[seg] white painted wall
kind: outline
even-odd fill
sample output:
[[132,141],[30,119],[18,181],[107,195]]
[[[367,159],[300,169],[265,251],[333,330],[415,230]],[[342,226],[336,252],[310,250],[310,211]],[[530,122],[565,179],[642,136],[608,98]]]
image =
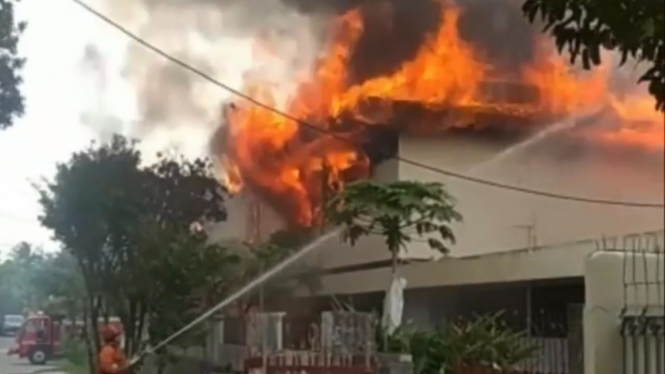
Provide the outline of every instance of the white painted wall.
[[[342,242],[340,236],[334,236],[324,242],[314,251],[303,260],[311,266],[315,266],[326,269],[338,268],[346,266],[370,263],[388,260],[390,259],[390,255],[382,237],[374,236],[364,238],[360,240],[353,246]],[[394,160],[390,160],[379,165],[375,170],[372,178],[374,181],[383,182],[396,181],[399,177],[398,172],[399,163]],[[400,254],[400,258],[411,259],[427,260],[439,258],[440,254],[431,250],[426,246],[411,246],[408,251]]]
[[[512,185],[565,194],[613,200],[662,201],[665,194],[663,153],[646,155],[620,153],[615,150],[571,147],[569,143],[542,143],[497,157],[506,150],[496,142],[473,139],[401,136],[399,153],[401,157],[456,172]],[[504,190],[450,178],[406,163],[392,160],[379,165],[373,177],[376,181],[406,180],[437,181],[446,184],[459,203],[458,207],[464,216],[464,222],[453,227],[458,241],[452,249],[451,256],[458,257],[526,248],[530,245],[524,225],[533,225],[533,233],[538,245],[547,247],[602,236],[662,229],[665,225],[663,209],[642,209],[596,205],[556,200]],[[354,247],[344,244],[337,238],[330,238],[304,259],[304,263],[328,269],[387,260],[389,255],[382,238],[372,237],[360,241]],[[229,220],[219,225],[211,232],[215,240],[244,237],[247,229],[246,197],[241,194],[228,201]],[[415,259],[436,259],[437,255],[423,241],[412,244],[401,257]],[[262,219],[262,232],[267,233],[280,227],[280,219],[266,207]],[[353,285],[370,284],[361,288],[374,288],[373,283],[364,281],[377,270],[348,278]],[[426,267],[418,268],[418,276],[430,277],[428,271],[440,272],[438,263],[429,271]],[[488,275],[498,279],[502,276],[490,269]],[[432,274],[433,279],[444,282],[441,275]],[[561,266],[566,266],[566,259],[560,259]],[[477,276],[461,273],[464,278]],[[478,274],[482,279],[486,274]]]
[[[499,151],[498,145],[476,140],[418,138],[403,136],[400,143],[400,156],[460,173],[512,185],[570,195],[586,196],[598,199],[662,202],[665,194],[663,152],[658,152],[647,156],[634,154],[620,154],[618,150],[594,148],[576,148],[564,143],[543,143],[492,161]],[[523,248],[528,245],[526,230],[517,226],[534,225],[538,244],[546,245],[602,236],[660,229],[665,225],[663,209],[640,209],[587,204],[563,201],[508,191],[450,178],[402,162],[399,167],[399,179],[406,180],[438,181],[445,183],[459,202],[459,208],[466,220],[455,228],[459,243],[454,247],[453,255],[467,255]]]
[[[661,233],[659,240],[659,253],[640,253],[621,251],[599,251],[588,257],[585,263],[586,302],[584,314],[584,332],[585,374],[623,374],[623,352],[620,331],[620,314],[627,305],[627,313],[635,315],[642,312],[644,306],[650,306],[648,312],[663,315],[663,304],[665,288],[665,254],[663,250],[663,238]],[[629,284],[624,295],[624,281]],[[651,365],[653,372],[643,374],[655,374],[655,365]],[[661,357],[665,358],[665,352],[660,351]],[[656,354],[654,346],[652,357]],[[648,285],[643,283],[653,283]]]
[[[244,190],[230,197],[225,203],[228,215],[228,220],[216,224],[208,228],[208,233],[212,242],[224,242],[245,241],[248,236],[249,211],[248,206],[250,200],[254,198],[249,191]],[[269,207],[263,204],[261,208],[261,222],[260,233],[262,237],[267,237],[273,232],[282,228],[282,221],[276,213]]]
[[[416,262],[401,266],[399,270],[401,275],[407,279],[407,289],[414,289],[431,287],[464,285],[573,277],[582,277],[584,273],[584,259],[598,249],[595,239],[543,247],[533,250],[520,250],[499,252],[455,258],[444,258],[437,261],[425,262]],[[367,293],[386,290],[391,279],[390,268],[378,268],[374,269],[325,275],[320,277],[321,286],[318,295]],[[309,291],[303,288],[301,291],[303,295],[308,295]],[[358,248],[360,254],[362,250]]]
[[[495,141],[473,139],[401,136],[399,148],[400,157],[463,174],[516,186],[570,195],[591,197],[598,199],[662,202],[665,194],[663,154],[658,152],[649,154],[623,153],[616,149],[585,147],[563,142],[545,142],[505,154],[505,148]],[[537,244],[548,246],[596,237],[662,229],[665,225],[663,209],[642,209],[599,205],[557,200],[504,190],[455,179],[402,162],[391,161],[379,167],[374,179],[379,181],[404,180],[437,181],[445,184],[458,201],[458,208],[464,216],[464,222],[453,227],[458,241],[452,249],[451,256],[464,256],[526,248],[530,246],[526,225],[532,225]],[[353,249],[333,238],[322,245],[313,261],[325,268],[330,268],[389,259],[389,254],[379,237],[360,241]],[[403,257],[425,259],[435,256],[425,243],[419,242],[411,245]]]

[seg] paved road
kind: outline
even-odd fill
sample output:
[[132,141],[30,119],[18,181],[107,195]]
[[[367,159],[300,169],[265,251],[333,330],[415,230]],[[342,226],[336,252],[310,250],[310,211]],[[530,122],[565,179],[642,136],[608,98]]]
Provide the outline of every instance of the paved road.
[[[0,374],[32,374],[37,373],[43,370],[54,369],[52,366],[35,366],[31,365],[25,360],[20,360],[12,356],[7,356],[7,351],[13,344],[13,338],[0,337]],[[50,374],[64,374],[64,373],[57,371],[51,371]]]

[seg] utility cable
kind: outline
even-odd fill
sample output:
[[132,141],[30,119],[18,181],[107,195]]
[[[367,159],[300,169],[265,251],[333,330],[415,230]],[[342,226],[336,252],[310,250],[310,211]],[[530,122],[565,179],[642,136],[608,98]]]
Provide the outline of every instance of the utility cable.
[[[88,12],[142,46],[171,62],[238,97],[266,110],[281,116],[302,126],[317,132],[348,143],[353,143],[347,138],[304,121],[255,99],[219,81],[210,75],[171,55],[130,31],[107,16],[101,13],[81,0],[71,0]],[[453,178],[492,187],[554,199],[584,203],[639,208],[665,209],[665,203],[640,202],[602,199],[588,197],[569,195],[521,187],[483,179],[455,172],[405,158],[398,155],[384,155],[389,158],[426,170]]]

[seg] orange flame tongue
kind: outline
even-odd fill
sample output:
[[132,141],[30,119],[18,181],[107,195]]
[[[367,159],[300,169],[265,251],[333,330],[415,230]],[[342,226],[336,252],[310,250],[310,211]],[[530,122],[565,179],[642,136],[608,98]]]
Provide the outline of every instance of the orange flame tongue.
[[394,100],[415,101],[432,105],[449,104],[464,105],[476,99],[478,88],[486,73],[486,66],[478,62],[470,46],[461,39],[458,33],[458,22],[460,14],[457,8],[442,8],[442,26],[437,33],[422,45],[414,59],[405,63],[394,75],[378,77],[352,87],[338,97],[330,114],[335,117],[345,110],[355,112],[362,100],[369,97]]
[[539,105],[541,110],[560,115],[567,115],[572,114],[582,109],[601,105],[606,96],[607,86],[608,70],[603,67],[596,69],[581,76],[573,74],[571,65],[555,52],[553,48],[547,48],[541,37],[536,40],[537,50],[536,59],[532,64],[522,69],[523,78],[525,82],[532,85],[540,91]]
[[[283,212],[287,212],[292,224],[306,227],[312,225],[314,212],[313,206],[320,205],[322,179],[317,181],[316,175],[321,174],[325,164],[331,178],[339,178],[343,171],[352,167],[363,158],[347,145],[343,145],[337,140],[322,138],[307,144],[300,139],[297,123],[277,114],[244,101],[226,114],[226,144],[224,157],[227,179],[237,186],[240,180],[258,190]],[[349,12],[338,21],[328,54],[313,73],[313,77],[301,82],[294,97],[289,101],[287,113],[292,117],[305,119],[310,123],[321,125],[327,122],[331,103],[338,94],[344,90],[346,77],[345,71],[352,48],[363,29],[359,12]],[[244,91],[247,95],[272,107],[279,107],[275,101],[272,88],[267,82],[246,78]]]
[[[370,99],[391,103],[397,101],[416,103],[429,109],[467,108],[474,112],[484,108],[489,113],[507,113],[534,119],[566,116],[588,108],[612,107],[623,126],[614,129],[596,127],[587,134],[595,139],[663,148],[663,115],[655,110],[651,100],[634,95],[620,101],[608,91],[608,69],[597,69],[582,77],[572,73],[570,65],[559,56],[544,48],[537,48],[537,57],[531,65],[523,68],[520,85],[534,88],[540,94],[526,103],[506,103],[488,99],[483,87],[489,81],[506,82],[489,64],[483,63],[470,45],[462,40],[458,32],[459,9],[441,5],[441,26],[419,49],[415,58],[402,64],[396,72],[370,79],[348,87],[348,70],[350,58],[363,31],[363,19],[358,11],[348,12],[335,23],[325,54],[311,71],[304,72],[294,93],[282,106],[277,103],[275,86],[258,75],[246,75],[244,93],[272,107],[282,108],[290,117],[302,119],[313,125],[333,132],[332,120],[349,117],[361,121],[378,122],[378,113],[363,113],[364,103]],[[293,225],[310,226],[316,221],[326,189],[337,188],[345,182],[369,175],[368,157],[359,149],[333,136],[302,131],[296,123],[270,111],[246,102],[239,102],[233,109],[226,112],[223,162],[228,186],[238,189],[246,186],[257,191]],[[260,45],[258,53],[271,54],[270,45]],[[454,127],[458,123],[446,123],[443,129]]]
[[609,142],[615,143],[628,144],[638,147],[662,151],[664,147],[665,130],[665,118],[663,113],[656,110],[652,98],[645,95],[643,96],[634,96],[626,97],[621,101],[613,95],[609,99],[609,104],[619,118],[620,125],[615,131],[608,131],[598,134],[599,138]]
[[355,9],[347,13],[334,24],[334,31],[330,40],[328,52],[315,68],[311,76],[301,82],[295,96],[291,102],[289,112],[297,118],[306,118],[318,124],[328,122],[331,109],[338,106],[339,96],[343,94],[347,85],[347,68],[353,49],[362,33],[363,29],[362,15]]
[[615,123],[600,124],[585,134],[594,139],[624,145],[629,145],[652,149],[663,148],[665,119],[662,112],[656,110],[654,100],[644,92],[627,94],[620,99],[607,87],[610,79],[608,66],[601,66],[580,75],[573,74],[571,65],[553,50],[544,48],[545,43],[539,40],[537,44],[541,50],[534,64],[523,69],[524,80],[539,89],[541,97],[540,102],[541,110],[562,116],[574,114],[582,110],[599,110],[603,109],[612,111],[616,118]]

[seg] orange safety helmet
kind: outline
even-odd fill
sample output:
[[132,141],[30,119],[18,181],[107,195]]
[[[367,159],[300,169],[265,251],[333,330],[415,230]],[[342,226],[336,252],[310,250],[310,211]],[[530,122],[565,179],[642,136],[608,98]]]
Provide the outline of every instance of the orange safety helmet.
[[105,343],[106,342],[111,342],[117,339],[120,335],[120,333],[118,329],[113,326],[109,325],[105,325],[107,326],[104,326],[101,332],[102,337]]

